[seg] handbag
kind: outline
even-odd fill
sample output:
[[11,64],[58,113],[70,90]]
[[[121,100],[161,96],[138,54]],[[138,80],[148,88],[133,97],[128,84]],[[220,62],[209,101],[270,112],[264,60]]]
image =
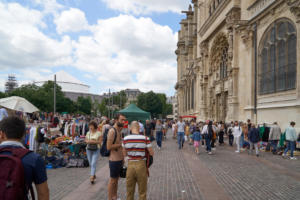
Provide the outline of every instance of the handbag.
[[[146,163],[146,167],[149,168],[150,168],[150,167],[153,163],[153,156],[151,156],[146,146],[145,151]],[[145,137],[146,141],[145,139],[146,142],[145,143],[147,147],[147,137]]]
[[120,178],[126,178],[127,171],[127,167],[123,166],[122,168],[121,166],[120,174]]
[[[98,145],[96,144],[88,144],[87,147],[87,149],[91,151],[95,151],[98,150]],[[90,133],[89,135],[89,141],[90,139]]]

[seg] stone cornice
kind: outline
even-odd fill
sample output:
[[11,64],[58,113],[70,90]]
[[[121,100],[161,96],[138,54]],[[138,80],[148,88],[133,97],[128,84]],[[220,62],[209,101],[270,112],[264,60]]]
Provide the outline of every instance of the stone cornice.
[[200,29],[198,33],[199,33],[201,37],[205,34],[205,33],[215,21],[220,14],[222,13],[225,8],[229,3],[232,0],[224,0],[224,2],[223,0],[219,6],[218,6],[216,10],[205,22]]
[[299,23],[300,21],[300,0],[286,0],[287,5],[290,7],[290,11],[295,15],[297,21],[295,22]]

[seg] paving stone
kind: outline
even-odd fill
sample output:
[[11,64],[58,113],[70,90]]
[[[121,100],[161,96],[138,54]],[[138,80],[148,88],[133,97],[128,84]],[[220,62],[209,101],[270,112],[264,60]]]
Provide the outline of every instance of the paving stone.
[[[295,200],[300,198],[300,160],[293,161],[285,159],[267,152],[261,153],[261,157],[251,156],[246,151],[239,154],[235,153],[235,149],[227,145],[220,147],[219,145],[213,155],[208,155],[202,147],[200,155],[196,155],[193,151],[193,147],[185,143],[184,150],[179,150],[175,141],[170,137],[163,144],[162,150],[157,150],[154,143],[153,144],[155,150],[154,163],[150,170],[150,177],[148,180],[148,200],[195,200],[210,199],[257,200]],[[48,171],[50,194],[50,199],[61,199],[66,196],[75,191],[77,187],[89,178],[89,168],[84,168],[72,169],[62,168]],[[107,186],[109,174],[106,173],[99,177],[103,183],[97,186],[98,190],[90,199],[104,200],[107,199]],[[119,181],[119,188],[118,192],[119,196],[122,200],[126,199],[126,183],[124,178]],[[107,166],[107,159],[101,158],[98,164],[98,171]],[[137,186],[136,191],[135,199],[138,199]]]

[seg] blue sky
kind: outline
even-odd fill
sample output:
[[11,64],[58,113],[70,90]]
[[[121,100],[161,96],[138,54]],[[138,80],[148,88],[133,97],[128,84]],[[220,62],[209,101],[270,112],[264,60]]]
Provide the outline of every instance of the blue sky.
[[128,88],[137,88],[145,92],[151,90],[158,92],[165,92],[169,96],[174,94],[174,87],[176,80],[176,59],[175,52],[180,20],[185,17],[180,11],[187,9],[191,0],[20,0],[16,1],[10,0],[0,0],[0,90],[4,91],[4,84],[8,74],[15,74],[20,84],[47,79],[57,72],[66,72],[82,83],[89,85],[91,93],[101,94],[110,88],[115,91]]

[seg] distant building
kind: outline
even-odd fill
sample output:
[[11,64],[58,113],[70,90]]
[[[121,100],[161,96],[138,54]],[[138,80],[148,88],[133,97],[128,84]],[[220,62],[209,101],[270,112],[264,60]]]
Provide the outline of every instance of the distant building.
[[177,94],[176,92],[175,96],[172,96],[167,98],[167,102],[168,104],[172,104],[172,109],[173,119],[178,119],[178,109],[177,98]]
[[128,89],[124,90],[124,91],[127,97],[127,99],[129,103],[133,101],[137,101],[137,97],[142,93],[139,89]]
[[10,92],[18,87],[18,85],[15,75],[11,74],[12,75],[8,75],[8,79],[6,83],[5,84],[5,91],[6,93]]
[[[103,96],[95,94],[91,94],[89,91],[90,86],[84,84],[80,81],[71,75],[64,71],[60,71],[56,73],[56,83],[62,88],[62,92],[64,93],[66,97],[70,98],[73,101],[77,101],[77,98],[81,96],[82,97],[91,97],[92,101],[94,102],[97,100],[100,104],[101,100],[102,102]],[[46,80],[42,80],[34,82],[37,86],[41,86],[49,80],[54,81],[54,75],[49,76],[51,77],[46,78]]]

